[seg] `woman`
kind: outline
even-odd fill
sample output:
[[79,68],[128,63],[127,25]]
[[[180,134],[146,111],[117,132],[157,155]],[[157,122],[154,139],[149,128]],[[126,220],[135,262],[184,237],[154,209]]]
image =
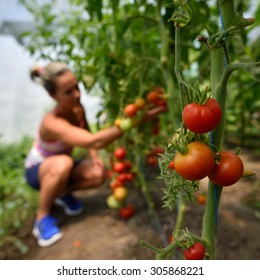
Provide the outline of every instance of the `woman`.
[[[39,208],[33,230],[33,234],[37,239],[40,246],[45,247],[50,245],[59,240],[63,236],[54,217],[50,216],[50,211],[54,203],[62,206],[68,215],[77,215],[83,211],[83,205],[72,196],[73,191],[85,189],[98,186],[106,180],[104,163],[98,156],[97,150],[106,146],[123,135],[123,131],[119,127],[115,126],[93,133],[90,132],[83,107],[80,102],[80,92],[77,80],[73,73],[66,64],[59,62],[52,62],[44,68],[34,68],[30,71],[32,80],[38,79],[49,94],[56,102],[55,108],[44,116],[39,128],[38,133],[33,146],[26,159],[25,166],[25,175],[28,183],[34,188],[39,190]],[[90,158],[79,161],[75,161],[71,156],[72,150],[76,146],[86,148]],[[165,107],[160,107],[155,109],[147,111],[143,117],[143,121],[149,121],[154,119],[161,112],[165,111]]]

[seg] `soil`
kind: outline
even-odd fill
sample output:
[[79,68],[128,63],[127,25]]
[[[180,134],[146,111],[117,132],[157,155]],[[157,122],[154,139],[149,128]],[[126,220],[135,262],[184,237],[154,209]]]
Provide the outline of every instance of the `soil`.
[[[154,253],[140,245],[141,239],[160,248],[165,246],[175,224],[176,218],[176,210],[171,211],[162,207],[163,203],[161,199],[164,184],[162,180],[157,178],[159,171],[156,167],[150,167],[146,170],[147,178],[152,186],[151,193],[157,209],[158,220],[151,219],[146,201],[137,186],[129,186],[129,194],[128,201],[134,204],[135,210],[135,215],[128,220],[119,219],[117,210],[109,209],[106,204],[106,198],[111,192],[106,184],[97,189],[92,189],[86,192],[79,192],[75,194],[85,205],[85,212],[76,217],[69,217],[64,214],[62,209],[57,206],[53,208],[53,215],[57,217],[64,235],[62,239],[55,244],[47,248],[40,248],[31,233],[34,217],[31,217],[15,235],[29,250],[23,255],[13,243],[6,242],[0,249],[0,259],[21,260],[148,260],[156,259]],[[219,210],[217,237],[217,259],[224,260],[260,260],[260,209],[259,205],[260,199],[260,170],[259,157],[253,156],[252,153],[245,152],[241,154],[246,169],[250,169],[256,172],[255,176],[242,179],[234,185],[223,189]],[[186,207],[185,217],[183,227],[188,227],[190,232],[200,235],[203,214],[205,205],[200,205],[195,201],[189,203]],[[206,191],[207,183],[205,179],[201,184],[198,193]]]

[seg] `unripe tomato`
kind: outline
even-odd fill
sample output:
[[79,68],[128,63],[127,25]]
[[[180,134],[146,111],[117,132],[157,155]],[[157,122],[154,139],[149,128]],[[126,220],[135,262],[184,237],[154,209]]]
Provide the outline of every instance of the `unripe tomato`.
[[223,186],[221,187],[229,186],[234,184],[242,177],[244,169],[244,166],[242,161],[240,157],[232,152],[228,151],[221,151],[220,156],[219,162],[215,164],[214,168],[208,176],[211,181],[218,186]]
[[133,126],[133,123],[131,119],[129,118],[125,118],[127,119],[121,119],[119,127],[122,131],[126,131],[130,130]]
[[118,200],[120,201],[124,200],[127,196],[128,193],[127,188],[123,187],[124,186],[120,186],[116,188],[115,188],[113,192],[114,197]]
[[106,202],[108,207],[114,209],[120,209],[118,208],[122,207],[122,202],[116,199],[114,195],[112,194],[108,196]]
[[135,104],[137,107],[137,108],[141,110],[144,109],[144,108],[146,104],[146,103],[145,99],[141,98],[136,98],[135,100]]
[[186,260],[203,260],[205,256],[205,248],[203,244],[199,242],[195,242],[191,247],[185,250],[184,251],[184,256]]
[[207,102],[203,105],[193,103],[186,105],[182,113],[182,115],[183,121],[186,127],[191,131],[197,133],[206,133],[213,130],[214,129],[218,126],[221,120],[222,115],[222,111],[221,108],[216,100],[212,98],[209,98]]
[[194,181],[199,180],[209,175],[213,168],[215,164],[214,155],[210,148],[205,144],[201,142],[196,141],[191,143],[187,145],[188,151],[186,154],[177,153],[174,159],[174,164],[176,172],[185,179]]
[[121,160],[125,158],[126,156],[126,150],[123,148],[119,148],[114,151],[114,155],[117,159]]
[[138,106],[137,108],[136,104],[129,104],[124,108],[124,112],[127,117],[132,117],[136,115],[138,110]]

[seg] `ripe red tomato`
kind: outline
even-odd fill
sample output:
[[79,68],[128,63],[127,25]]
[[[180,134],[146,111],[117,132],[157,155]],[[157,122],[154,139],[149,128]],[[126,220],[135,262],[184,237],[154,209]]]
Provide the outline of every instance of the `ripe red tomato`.
[[216,163],[213,169],[209,175],[209,179],[215,184],[219,186],[229,186],[234,184],[242,177],[244,169],[244,166],[242,161],[240,157],[232,152],[228,151],[222,151],[220,154],[220,158],[218,163]]
[[123,148],[119,148],[114,151],[114,155],[117,159],[121,160],[125,158],[126,156],[126,150]]
[[155,146],[154,148],[153,146],[152,153],[153,155],[164,154],[165,151],[163,147],[159,146]]
[[114,164],[113,169],[115,172],[119,173],[123,173],[125,170],[125,164],[122,162],[118,162]]
[[124,172],[120,174],[119,174],[117,178],[119,179],[117,180],[124,182],[124,184],[127,180],[128,182],[128,173]]
[[136,104],[129,104],[124,108],[124,112],[127,117],[132,117],[136,115],[138,110],[138,108]]
[[203,260],[205,256],[205,248],[203,244],[199,242],[195,242],[190,248],[184,250],[184,256],[186,260]]
[[174,159],[174,166],[177,173],[185,179],[194,181],[199,180],[209,175],[213,168],[215,163],[214,159],[214,155],[210,148],[205,144],[201,142],[196,141],[188,144],[188,152],[185,154],[177,153]]
[[152,166],[153,166],[157,165],[158,161],[158,160],[157,156],[149,155],[147,158],[147,163]]
[[156,103],[160,98],[160,93],[156,91],[153,91],[149,92],[146,96],[146,98],[149,103],[153,103],[156,104]]
[[130,169],[132,168],[132,163],[128,160],[127,160],[123,163],[125,163],[125,168],[129,170]]
[[169,169],[174,170],[175,170],[174,160],[173,162],[173,160],[169,162],[168,167]]
[[119,216],[124,219],[128,219],[133,216],[134,212],[134,208],[132,204],[128,204],[124,207],[119,209]]
[[202,105],[194,103],[193,103],[186,105],[182,113],[182,115],[183,121],[187,128],[193,132],[198,133],[206,133],[216,128],[219,124],[221,120],[222,115],[222,111],[221,108],[216,100],[210,97],[206,103],[206,104]]

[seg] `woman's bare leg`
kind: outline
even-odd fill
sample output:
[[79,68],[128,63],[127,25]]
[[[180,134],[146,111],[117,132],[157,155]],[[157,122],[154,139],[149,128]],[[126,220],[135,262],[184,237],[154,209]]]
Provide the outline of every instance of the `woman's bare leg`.
[[37,219],[40,219],[46,215],[48,215],[56,197],[65,192],[67,187],[69,178],[70,178],[74,163],[73,159],[69,156],[65,155],[59,155],[53,156],[47,158],[41,165],[39,171],[40,184],[39,203],[39,208],[38,212]]

